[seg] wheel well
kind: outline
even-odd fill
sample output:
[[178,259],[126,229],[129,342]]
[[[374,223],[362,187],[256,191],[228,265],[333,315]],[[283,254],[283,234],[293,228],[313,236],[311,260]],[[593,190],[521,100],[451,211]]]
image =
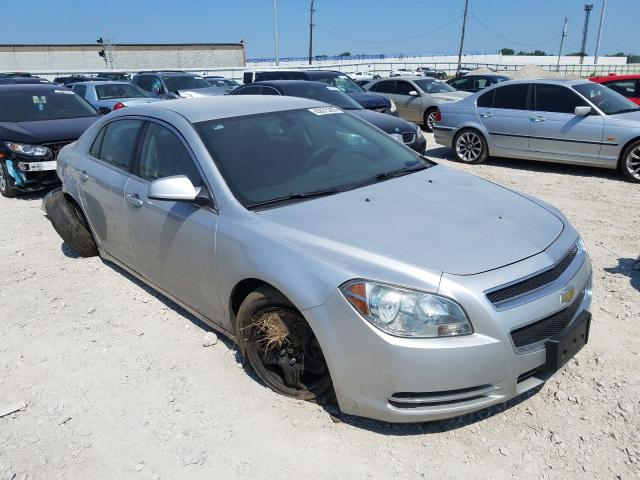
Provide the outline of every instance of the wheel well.
[[635,142],[640,141],[640,137],[637,137],[630,140],[624,145],[620,151],[619,157],[618,160],[618,165],[620,165],[624,154],[628,147]]
[[258,288],[263,286],[272,289],[286,297],[282,292],[273,286],[266,282],[261,280],[251,278],[243,280],[236,285],[232,291],[229,304],[230,313],[232,325],[235,325],[235,319],[241,305],[247,296]]
[[94,236],[83,210],[80,205],[69,193],[63,192],[64,198],[70,203],[74,206],[80,217],[81,221],[84,225],[89,231],[94,238],[95,242],[95,236]]

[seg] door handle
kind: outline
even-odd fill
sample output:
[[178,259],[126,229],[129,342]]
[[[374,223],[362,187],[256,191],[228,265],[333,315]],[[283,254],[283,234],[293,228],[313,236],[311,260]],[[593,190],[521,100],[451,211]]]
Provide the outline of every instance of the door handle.
[[541,116],[534,116],[530,119],[534,122],[544,122],[546,120],[545,117]]
[[87,171],[82,171],[79,176],[80,179],[82,183],[84,183],[89,179],[89,175],[85,172]]
[[489,118],[493,117],[493,114],[491,112],[487,112],[480,115],[483,118]]
[[138,208],[143,206],[144,204],[143,200],[141,200],[137,194],[127,194],[126,197],[127,202],[134,207]]

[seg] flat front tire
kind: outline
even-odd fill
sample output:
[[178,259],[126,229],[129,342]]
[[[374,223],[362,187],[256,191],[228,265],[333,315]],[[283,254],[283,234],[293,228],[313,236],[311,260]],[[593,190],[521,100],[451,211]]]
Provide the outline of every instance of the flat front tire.
[[454,149],[456,157],[460,162],[471,164],[477,164],[485,161],[488,157],[488,149],[486,141],[482,134],[475,130],[466,129],[459,132],[454,139]]
[[53,190],[46,195],[44,201],[44,205],[47,215],[56,231],[60,236],[79,256],[84,257],[96,256],[98,252],[97,246],[82,213],[78,209],[74,203],[68,200],[60,188]]
[[621,156],[618,167],[619,169],[626,179],[632,182],[640,183],[640,140],[637,140],[627,147]]
[[236,319],[236,338],[241,350],[262,382],[276,392],[297,399],[313,401],[325,393],[331,384],[331,378],[320,346],[312,330],[302,315],[282,294],[268,287],[260,287],[246,297],[239,309]]

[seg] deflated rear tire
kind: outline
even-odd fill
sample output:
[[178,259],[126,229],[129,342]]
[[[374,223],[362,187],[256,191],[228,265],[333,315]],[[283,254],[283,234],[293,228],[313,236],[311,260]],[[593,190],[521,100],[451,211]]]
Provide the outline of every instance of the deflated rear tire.
[[236,319],[236,337],[241,350],[262,382],[278,393],[301,400],[315,401],[325,393],[331,384],[331,378],[320,346],[312,330],[302,315],[282,294],[268,287],[260,287],[246,297],[239,309]]
[[98,249],[87,223],[83,215],[79,210],[76,205],[65,196],[60,188],[53,190],[46,195],[44,201],[44,205],[47,215],[56,231],[60,236],[80,257],[91,257],[98,255]]
[[454,140],[453,145],[456,157],[460,162],[471,164],[477,164],[483,162],[489,157],[487,144],[485,138],[478,131],[471,129],[462,129],[456,136]]

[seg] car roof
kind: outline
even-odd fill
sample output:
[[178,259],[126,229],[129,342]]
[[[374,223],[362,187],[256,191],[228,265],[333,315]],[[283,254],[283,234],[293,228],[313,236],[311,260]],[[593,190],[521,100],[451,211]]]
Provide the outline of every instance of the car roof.
[[587,80],[555,79],[527,79],[523,80],[510,80],[497,84],[501,87],[506,85],[517,84],[552,84],[566,86],[572,86],[591,83]]
[[622,80],[636,80],[640,79],[640,74],[612,74],[610,75],[590,77],[590,80],[597,82],[611,81]]
[[90,86],[105,85],[119,84],[126,85],[131,85],[136,86],[126,81],[118,81],[100,80],[96,80],[94,81],[75,82],[68,85],[70,85],[70,86],[78,84],[79,85],[86,85]]
[[58,90],[62,90],[66,89],[66,91],[71,92],[71,91],[62,86],[50,83],[45,84],[39,83],[34,84],[14,84],[0,85],[0,92],[6,92],[10,91],[15,92],[28,92],[41,91],[44,93],[48,91]]
[[136,75],[136,76],[141,75],[152,75],[175,76],[202,76],[195,73],[188,72],[182,71],[149,71],[145,72],[141,72],[137,74]]
[[124,110],[131,115],[141,114],[149,115],[150,109],[159,108],[177,113],[192,123],[232,117],[252,115],[282,111],[328,106],[322,102],[297,97],[279,96],[248,96],[235,95],[227,96],[204,97],[172,100],[157,102],[141,107],[130,107]]

